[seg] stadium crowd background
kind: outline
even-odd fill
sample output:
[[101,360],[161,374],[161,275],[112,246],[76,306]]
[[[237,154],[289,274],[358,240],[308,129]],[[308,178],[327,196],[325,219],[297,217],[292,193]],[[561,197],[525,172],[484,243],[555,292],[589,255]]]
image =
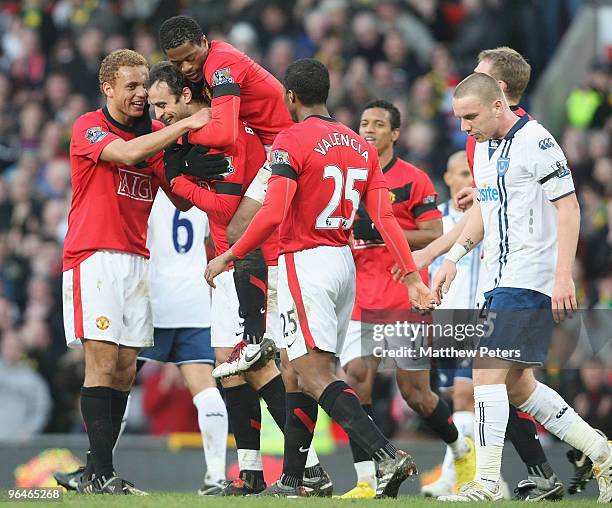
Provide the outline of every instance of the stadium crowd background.
[[[101,59],[112,50],[128,46],[142,53],[152,65],[164,58],[157,45],[157,29],[164,19],[182,12],[196,17],[211,39],[226,39],[280,77],[295,58],[315,56],[329,66],[332,84],[329,107],[338,119],[356,129],[361,107],[371,98],[391,99],[402,111],[402,132],[396,154],[429,172],[443,200],[449,197],[441,178],[448,155],[464,146],[465,138],[452,115],[450,99],[453,87],[473,69],[479,50],[508,44],[526,56],[533,68],[531,84],[522,103],[529,111],[529,94],[575,15],[586,2],[579,0],[275,0],[180,1],[172,0],[5,0],[0,7],[0,408],[0,439],[14,439],[42,432],[82,432],[82,423],[77,401],[83,373],[81,351],[66,351],[62,320],[61,297],[62,246],[70,200],[70,172],[68,152],[72,123],[79,115],[102,105],[97,76]],[[612,153],[609,145],[612,133],[610,60],[595,61],[580,87],[572,91],[565,105],[567,120],[560,141],[571,166],[582,210],[582,225],[575,279],[581,307],[612,309],[612,231]],[[590,422],[612,435],[612,373],[595,357],[571,368],[549,368],[543,373]],[[197,429],[195,411],[172,367],[145,369],[142,374],[144,419],[139,427],[156,432]],[[382,410],[391,416],[386,431],[415,422],[401,401]],[[383,377],[379,394],[383,404],[394,397]]]

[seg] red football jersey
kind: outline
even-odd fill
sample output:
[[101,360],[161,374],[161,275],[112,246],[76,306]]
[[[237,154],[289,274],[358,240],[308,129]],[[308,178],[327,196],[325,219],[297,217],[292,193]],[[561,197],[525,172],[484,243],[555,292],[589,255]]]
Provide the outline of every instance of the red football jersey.
[[[475,153],[476,141],[472,136],[468,136],[466,142],[465,148],[469,167],[473,177],[474,151]],[[511,106],[511,110],[518,116],[521,117],[528,114],[524,109],[519,106]],[[475,183],[474,180],[472,186],[475,187]],[[529,115],[530,119],[532,117]]]
[[[117,250],[149,257],[149,252],[146,246],[147,223],[153,202],[160,184],[169,189],[164,177],[163,150],[136,166],[131,166],[103,161],[100,157],[103,150],[109,143],[117,139],[130,140],[134,138],[131,128],[120,124],[103,108],[80,116],[73,125],[70,150],[72,189],[72,200],[68,220],[68,228],[64,244],[63,269],[68,271],[98,250]],[[163,128],[163,124],[154,120],[153,125],[154,131]]]
[[[283,166],[294,172],[297,179],[297,190],[289,209],[280,227],[279,253],[295,252],[320,246],[341,246],[349,244],[352,223],[361,199],[368,190],[387,188],[387,184],[382,174],[377,153],[371,145],[349,128],[333,119],[314,115],[282,132],[277,136],[270,154],[270,164]],[[277,170],[275,165],[272,178]]]
[[[353,253],[357,269],[355,305],[351,319],[362,320],[362,310],[410,310],[407,285],[393,280],[391,270],[395,264],[393,257],[382,241],[365,241],[355,239],[353,243]],[[403,160],[394,157],[382,170],[387,183],[393,212],[402,230],[416,230],[418,222],[441,219],[442,215],[437,206],[437,194],[431,180],[425,172]],[[428,284],[428,271],[426,267],[420,273],[424,283]]]
[[[215,246],[215,251],[217,256],[229,249],[226,231],[227,227],[237,208],[242,197],[264,163],[265,159],[265,151],[260,139],[246,123],[242,122],[236,143],[224,151],[230,163],[227,173],[222,181],[196,183],[195,178],[183,175],[174,179],[172,183],[172,191],[177,195],[189,201],[208,214],[211,235]],[[275,265],[278,255],[278,234],[273,234],[267,241],[262,244],[262,253],[268,265]]]
[[227,43],[220,41],[211,41],[209,52],[203,67],[204,79],[212,91],[212,98],[235,94],[234,87],[239,86],[240,106],[239,117],[255,130],[264,144],[271,145],[274,139],[279,132],[291,126],[293,122],[283,101],[284,87],[274,76],[246,55]]

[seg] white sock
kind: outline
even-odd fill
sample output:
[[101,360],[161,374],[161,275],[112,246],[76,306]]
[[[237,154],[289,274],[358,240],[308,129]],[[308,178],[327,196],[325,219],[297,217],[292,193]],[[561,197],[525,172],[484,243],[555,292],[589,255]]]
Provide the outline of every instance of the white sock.
[[460,458],[467,454],[470,450],[470,447],[463,434],[459,431],[458,437],[456,441],[448,444],[448,447],[451,451],[453,455],[453,458]]
[[112,451],[113,455],[114,455],[117,448],[122,435],[126,427],[129,411],[131,396],[131,392],[127,398],[126,407],[122,419],[118,436]]
[[370,460],[369,461],[355,462],[354,465],[357,476],[357,482],[366,482],[372,489],[376,489],[376,470],[374,461]]
[[311,467],[316,465],[320,462],[316,453],[313,443],[311,443],[311,445],[308,451],[308,453],[305,466],[306,468]]
[[225,474],[226,464],[226,452],[228,432],[228,419],[226,407],[219,391],[216,387],[211,387],[203,390],[193,397],[193,402],[197,409],[198,413],[198,421],[203,441],[204,455],[207,472],[207,479],[213,482],[217,482],[226,478]]
[[518,408],[532,416],[550,432],[570,445],[586,454],[594,463],[600,463],[607,459],[610,453],[608,444],[606,439],[598,433],[575,412],[556,391],[546,385],[539,382],[530,397]]
[[475,479],[491,490],[495,490],[496,486],[500,479],[502,454],[509,413],[507,390],[505,384],[496,384],[492,385],[474,386],[475,413],[474,424],[474,431],[476,450],[476,475]]
[[[461,435],[473,438],[474,422],[474,414],[470,411],[458,411],[453,414],[453,420],[458,430]],[[456,475],[454,467],[454,453],[448,445],[442,465],[441,478],[442,480],[450,485],[453,485],[456,479]]]
[[474,413],[471,411],[458,411],[453,414],[453,420],[457,428],[462,435],[467,437],[474,438]]
[[243,449],[237,449],[238,460],[239,470],[263,471],[262,461],[261,456],[261,450]]

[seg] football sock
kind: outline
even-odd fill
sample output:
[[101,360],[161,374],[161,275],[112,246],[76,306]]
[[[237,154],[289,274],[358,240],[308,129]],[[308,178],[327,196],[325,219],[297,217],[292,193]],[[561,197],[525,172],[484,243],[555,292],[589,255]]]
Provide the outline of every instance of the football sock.
[[114,442],[113,422],[111,414],[112,400],[112,389],[108,387],[98,386],[94,387],[81,387],[81,410],[89,439],[92,462],[96,476],[111,477],[114,473],[112,453]]
[[127,422],[127,406],[129,399],[130,391],[125,392],[111,389],[111,416],[113,424],[113,454],[120,436]]
[[474,431],[476,450],[476,472],[475,479],[481,483],[491,491],[495,490],[497,482],[501,479],[501,463],[509,409],[506,384],[494,384],[491,385],[474,386],[475,414]]
[[609,455],[609,447],[606,439],[598,433],[579,416],[564,400],[556,391],[538,381],[535,390],[525,402],[518,408],[531,415],[551,433],[575,448],[583,452],[596,464],[603,462]]
[[259,398],[256,391],[246,383],[235,387],[225,388],[226,405],[229,420],[235,437],[240,471],[246,470],[253,471],[262,471],[260,445],[261,413]]
[[318,413],[318,405],[316,401],[304,393],[287,393],[287,405],[285,431],[285,439],[283,473],[283,485],[298,486],[302,484],[308,451],[311,446]]
[[249,343],[257,343],[262,340],[265,330],[265,316],[267,289],[267,268],[260,249],[256,249],[248,254],[245,258],[234,261],[234,271],[233,275],[239,303],[239,315],[244,321],[244,340]]
[[197,409],[198,415],[198,421],[203,441],[204,456],[205,460],[208,479],[213,482],[218,482],[225,479],[227,438],[228,436],[228,417],[226,407],[219,391],[216,387],[211,387],[203,390],[193,397],[193,402]]
[[266,402],[268,411],[282,432],[285,426],[286,414],[286,397],[285,386],[281,375],[279,374],[258,390],[258,394]]
[[523,412],[519,412],[514,405],[509,405],[509,419],[506,432],[506,436],[512,443],[521,459],[527,467],[528,476],[537,476],[548,479],[553,475],[552,468],[548,462],[538,437],[536,425],[531,416]]
[[[358,482],[367,482],[372,488],[376,489],[376,471],[374,462],[365,450],[358,445],[353,439],[349,438],[349,442],[351,449]],[[373,409],[371,404],[363,404],[362,408],[373,421]]]
[[354,391],[344,381],[336,380],[329,384],[323,391],[318,402],[329,416],[337,422],[349,436],[377,462],[394,457],[398,450],[385,437],[363,409]]
[[457,428],[453,422],[449,406],[443,400],[439,398],[438,403],[430,415],[423,418],[442,440],[450,446],[454,457],[461,457],[470,451],[469,445],[463,435],[459,434]]

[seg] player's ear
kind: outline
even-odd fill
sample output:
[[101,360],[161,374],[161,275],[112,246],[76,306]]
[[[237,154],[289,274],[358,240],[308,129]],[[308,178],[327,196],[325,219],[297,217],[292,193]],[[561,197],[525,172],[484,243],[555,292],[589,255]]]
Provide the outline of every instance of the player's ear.
[[105,81],[104,83],[103,81],[101,88],[102,88],[102,92],[106,98],[112,98],[113,96],[113,88],[111,84],[109,82]]
[[506,82],[501,80],[498,80],[498,85],[499,83],[500,87],[504,93],[504,95],[506,95],[508,88],[508,86]]
[[208,50],[209,44],[209,43],[206,36],[204,34],[200,42],[200,47],[201,45],[204,49]]
[[181,94],[185,103],[188,104],[192,102],[193,96],[191,89],[189,87],[185,86],[184,88],[183,86],[182,92]]
[[445,171],[443,174],[443,180],[446,185],[450,188],[450,187],[452,176],[449,171]]
[[394,143],[399,139],[400,135],[400,129],[398,128],[392,130],[392,134],[391,138],[393,143]]

